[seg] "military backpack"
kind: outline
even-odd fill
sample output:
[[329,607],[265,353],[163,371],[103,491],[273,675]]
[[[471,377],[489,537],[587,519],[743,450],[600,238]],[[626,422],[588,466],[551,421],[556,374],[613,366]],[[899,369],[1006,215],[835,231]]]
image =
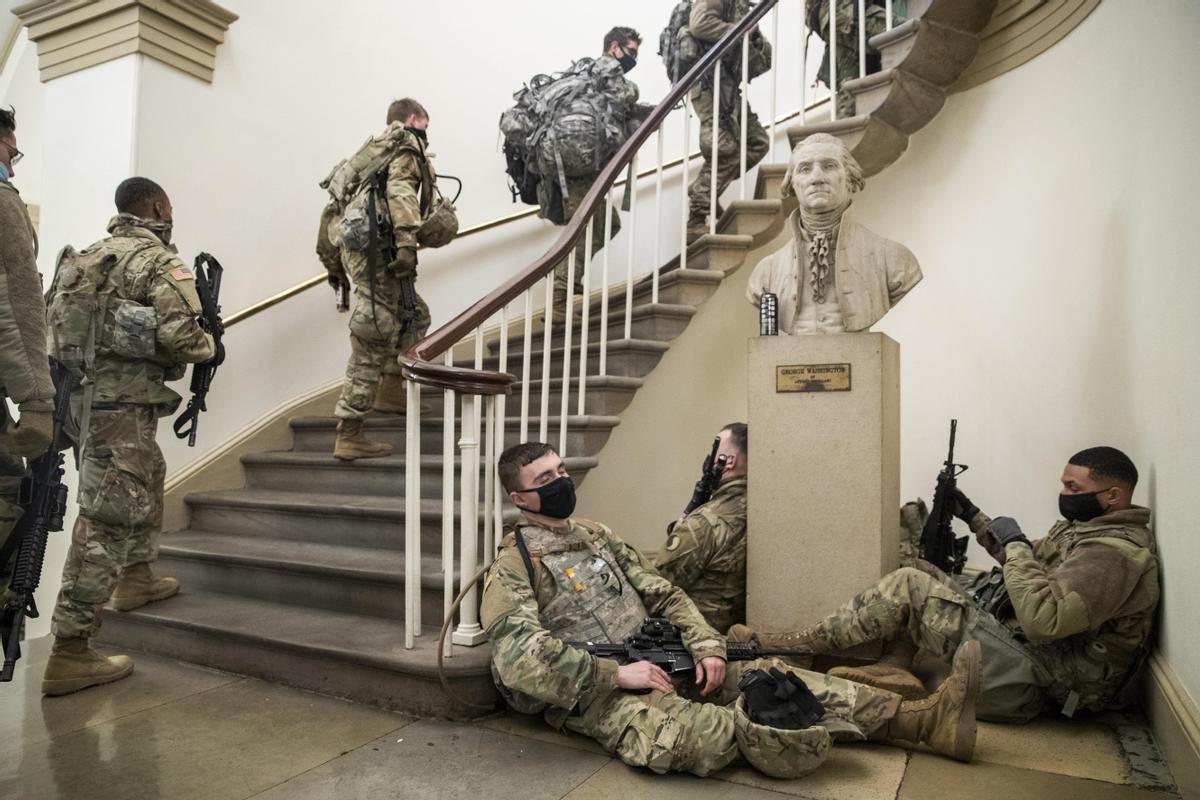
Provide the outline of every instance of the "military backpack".
[[[660,33],[658,54],[662,57],[671,83],[675,84],[688,72],[713,45],[699,40],[690,31],[690,18],[694,0],[681,0],[673,8],[666,28]],[[767,72],[771,64],[771,47],[759,33],[752,33],[750,37],[749,59],[749,80]],[[725,21],[736,22],[749,11],[749,4],[731,0],[724,0],[721,16]],[[733,75],[740,80],[741,68],[741,48],[734,47],[722,60],[722,70],[727,75]],[[701,85],[711,90],[711,74]]]

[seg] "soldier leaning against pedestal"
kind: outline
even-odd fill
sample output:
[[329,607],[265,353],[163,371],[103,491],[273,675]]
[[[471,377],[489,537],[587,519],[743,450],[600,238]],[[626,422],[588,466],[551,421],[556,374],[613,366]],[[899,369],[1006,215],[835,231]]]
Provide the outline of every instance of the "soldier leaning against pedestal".
[[55,640],[42,683],[43,694],[60,695],[119,679],[131,673],[134,664],[127,656],[104,657],[89,649],[88,642],[100,628],[100,607],[111,598],[117,611],[128,611],[175,594],[179,584],[174,578],[153,576],[149,565],[157,558],[157,536],[161,527],[165,465],[155,438],[159,419],[174,412],[182,399],[164,383],[184,377],[186,365],[207,361],[215,355],[214,340],[199,325],[200,304],[192,270],[179,260],[170,244],[174,210],[160,185],[145,178],[130,178],[119,185],[114,196],[118,214],[107,224],[110,235],[80,253],[64,248],[48,296],[49,346],[55,357],[87,381],[72,397],[72,433],[81,451],[78,519],[74,527],[52,625]]
[[708,501],[682,517],[675,525],[655,560],[654,566],[661,575],[686,593],[711,627],[719,631],[727,631],[732,625],[745,622],[746,594],[746,541],[748,458],[747,426],[743,423],[733,423],[720,430],[717,458],[726,457],[716,490]]
[[[961,493],[956,494],[957,514],[1002,567],[982,575],[963,592],[948,576],[925,562],[895,571],[812,627],[800,632],[755,634],[765,646],[802,647],[814,653],[829,653],[879,639],[948,660],[960,643],[977,639],[983,647],[983,684],[979,707],[980,719],[1024,723],[1047,709],[1060,709],[1069,716],[1078,709],[1099,711],[1114,705],[1146,654],[1160,591],[1155,540],[1148,526],[1151,510],[1130,503],[1138,472],[1125,453],[1110,447],[1093,447],[1073,455],[1063,471],[1058,506],[1063,518],[1040,540],[1032,544],[1011,517],[988,518]],[[921,685],[894,657],[887,664],[838,671],[843,675],[898,691]]]
[[[790,667],[774,659],[735,662],[726,667],[726,641],[709,626],[686,595],[655,571],[641,554],[600,523],[571,518],[575,503],[574,487],[558,454],[548,444],[525,443],[504,451],[498,463],[499,475],[511,501],[522,511],[521,520],[505,538],[485,581],[480,615],[492,647],[492,671],[500,692],[515,711],[541,714],[550,725],[588,735],[621,761],[658,772],[683,771],[706,776],[741,758],[772,777],[799,777],[817,768],[827,756],[831,741],[900,740],[924,742],[941,753],[969,761],[975,741],[974,699],[978,689],[979,648],[973,643],[963,647],[951,676],[931,699],[915,705],[902,702],[898,694]],[[738,688],[742,674],[772,667],[801,680],[824,707],[824,716],[808,728],[788,729],[752,722]],[[589,654],[568,642],[623,642],[649,614],[666,617],[678,628],[697,667],[694,676],[671,678],[659,667],[644,661],[623,664]]]
[[[391,445],[366,438],[362,421],[371,410],[399,415],[406,412],[406,388],[397,357],[426,335],[430,324],[429,307],[416,292],[417,250],[439,200],[427,145],[428,111],[417,101],[406,97],[389,105],[386,131],[365,143],[354,156],[339,163],[322,184],[332,197],[321,218],[317,250],[336,288],[348,279],[354,284],[355,296],[349,324],[351,348],[342,391],[334,413],[339,419],[334,455],[343,460],[389,456]],[[433,247],[446,242],[430,242]]]
[[[37,239],[25,205],[10,180],[23,153],[17,148],[15,116],[12,111],[0,109],[0,232],[0,337],[0,504],[0,547],[4,544],[23,512],[18,502],[19,487],[27,472],[27,460],[41,455],[49,447],[53,430],[52,403],[55,392],[48,366],[45,329],[45,311],[41,278],[36,265]],[[0,564],[0,607],[6,607],[8,598],[9,564]],[[20,413],[20,424],[16,424],[9,415],[5,397],[16,404]]]

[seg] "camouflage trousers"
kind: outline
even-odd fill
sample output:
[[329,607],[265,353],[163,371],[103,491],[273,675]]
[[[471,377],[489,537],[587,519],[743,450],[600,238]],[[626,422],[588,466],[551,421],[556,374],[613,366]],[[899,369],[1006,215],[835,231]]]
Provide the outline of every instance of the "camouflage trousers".
[[[570,220],[577,210],[594,180],[594,177],[568,180],[568,191],[564,203],[565,219]],[[603,202],[593,214],[591,220],[592,224],[591,247],[593,269],[599,268],[599,263],[596,259],[596,253],[606,246],[604,204]],[[574,288],[577,297],[582,290],[584,274],[587,238],[586,228],[574,248],[575,263],[574,270]],[[565,297],[568,280],[569,260],[565,259],[554,268],[554,286],[557,294]],[[610,209],[611,223],[611,236],[615,237],[621,228],[620,218],[616,205]]]
[[163,510],[164,460],[155,439],[157,430],[156,408],[142,405],[121,405],[91,410],[89,434],[81,462],[78,494],[79,514],[73,530],[52,625],[55,636],[92,638],[100,627],[100,607],[109,600],[122,571],[133,565],[156,561]]
[[[836,70],[838,118],[843,119],[855,115],[856,103],[854,95],[843,87],[844,82],[860,78],[859,40],[857,22],[857,9],[851,0],[838,0],[837,66]],[[830,55],[828,45],[829,35],[828,0],[822,0],[820,8],[820,26],[815,32],[826,45],[817,79],[829,87],[829,65]],[[868,41],[873,37],[887,30],[886,5],[869,1],[866,5],[866,30],[865,37]],[[880,67],[880,53],[868,44],[867,48],[866,69],[867,75],[876,72]],[[894,3],[895,25],[901,24],[907,11],[906,3]]]
[[[3,392],[0,391],[0,438],[0,548],[4,544],[23,513],[23,509],[18,503],[20,485],[27,472],[24,460],[12,452],[9,439],[14,422],[9,415]],[[0,608],[8,607],[11,598],[9,588],[13,559],[9,559],[8,563],[0,564]]]
[[979,640],[983,658],[983,684],[977,708],[977,717],[992,721],[1023,722],[1035,718],[1046,706],[1050,676],[1034,648],[989,613],[984,611],[945,574],[925,561],[917,561],[918,567],[898,568],[810,629],[819,642],[834,650],[844,650],[870,641],[909,642],[921,652],[934,655],[949,665],[962,641]]
[[[699,141],[703,165],[689,187],[690,218],[694,221],[706,219],[711,208],[712,178],[713,93],[697,89],[691,95],[692,105],[699,119],[700,131]],[[741,174],[741,111],[740,99],[730,111],[730,115],[719,120],[719,130],[717,146],[717,177],[716,194],[719,199],[731,182]],[[759,163],[770,148],[769,134],[761,124],[756,114],[747,107],[746,128],[747,145],[746,166],[747,171]],[[732,85],[722,91],[723,102],[732,101]]]
[[[789,772],[809,772],[821,765],[828,753],[828,740],[861,741],[884,725],[899,710],[899,696],[838,678],[792,667],[772,658],[754,661],[729,663],[724,683],[706,698],[700,698],[689,677],[677,679],[678,693],[635,694],[616,689],[595,697],[584,697],[580,702],[581,714],[567,717],[564,727],[594,739],[607,751],[629,765],[647,767],[656,772],[681,771],[703,776],[713,773],[743,756],[758,764],[783,759]],[[797,673],[826,708],[826,716],[809,731],[811,735],[780,749],[764,742],[760,751],[747,754],[746,749],[757,746],[737,735],[734,706],[740,693],[737,685],[744,671],[771,666]],[[785,736],[802,732],[785,731]]]
[[348,360],[342,392],[335,409],[335,416],[344,419],[361,419],[370,411],[381,377],[385,373],[399,374],[401,370],[397,357],[425,336],[430,326],[428,305],[418,296],[416,314],[409,315],[401,306],[401,281],[396,273],[379,263],[372,286],[366,252],[342,252],[343,263],[355,287],[354,302],[349,322],[351,354]]

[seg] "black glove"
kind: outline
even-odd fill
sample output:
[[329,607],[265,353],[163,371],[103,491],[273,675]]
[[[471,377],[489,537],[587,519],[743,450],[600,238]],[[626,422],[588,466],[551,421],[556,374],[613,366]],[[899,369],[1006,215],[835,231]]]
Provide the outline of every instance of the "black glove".
[[398,249],[394,258],[387,266],[388,270],[392,271],[403,277],[406,276],[415,276],[417,264],[417,252],[415,247],[404,247]]
[[956,487],[950,492],[950,499],[953,504],[953,512],[954,516],[969,525],[976,515],[980,513],[980,509],[961,491]]
[[1024,534],[1015,520],[1008,517],[998,517],[991,520],[986,529],[1003,548],[1010,543],[1019,541],[1031,546],[1030,540]]
[[327,283],[336,291],[340,292],[343,284],[347,283],[348,279],[344,271],[335,273],[333,272],[327,272]]
[[759,669],[750,670],[742,675],[739,684],[745,703],[746,715],[755,723],[771,727],[789,730],[798,730],[810,727],[825,716],[825,709],[807,686],[796,674],[771,667],[769,672]]

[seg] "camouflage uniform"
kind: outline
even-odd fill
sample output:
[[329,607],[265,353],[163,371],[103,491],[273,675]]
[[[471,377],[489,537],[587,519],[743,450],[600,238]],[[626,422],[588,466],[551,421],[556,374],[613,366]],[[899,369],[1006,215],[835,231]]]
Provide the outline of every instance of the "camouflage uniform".
[[[859,38],[857,22],[858,0],[837,0],[837,60],[838,118],[844,118],[855,115],[855,99],[851,93],[842,88],[843,82],[860,78],[859,49]],[[830,85],[830,65],[828,41],[829,33],[829,0],[818,0],[814,10],[814,0],[806,2],[806,18],[813,30],[827,45],[816,78],[826,85]],[[886,4],[870,0],[866,5],[866,38],[868,42],[873,37],[887,30]],[[880,53],[868,44],[866,64],[866,75],[881,70]],[[893,7],[894,26],[902,23],[907,12],[907,3],[903,0],[895,0]]]
[[[994,614],[983,608],[943,573],[925,562],[895,571],[809,630],[821,642],[839,650],[874,640],[904,639],[949,663],[960,642],[977,638],[983,647],[983,686],[978,709],[979,718],[1003,721],[1028,721],[1047,707],[1060,707],[1069,715],[1077,708],[1101,710],[1111,703],[1148,641],[1159,596],[1157,552],[1149,527],[1149,509],[1134,507],[1082,522],[1059,522],[1034,547],[1019,541],[991,550],[1003,564],[1003,583],[1011,604]],[[984,530],[990,519],[979,513],[970,526],[977,532]]]
[[[99,607],[107,602],[122,571],[136,564],[151,562],[157,558],[157,536],[161,523],[165,465],[155,439],[158,418],[174,413],[182,398],[164,384],[184,376],[187,364],[206,361],[214,356],[214,341],[198,325],[199,304],[193,272],[146,226],[155,224],[121,213],[107,225],[110,235],[81,254],[109,253],[117,258],[100,290],[111,293],[97,324],[92,406],[83,445],[78,496],[80,510],[69,549],[52,626],[55,636],[91,638],[100,627]],[[129,344],[117,320],[119,309],[150,309],[156,324],[144,358],[128,356]],[[80,426],[85,416],[80,392],[72,398],[73,426]],[[55,278],[55,287],[69,287],[73,278],[70,267],[62,266]],[[53,292],[50,299],[51,340],[59,311]]]
[[[0,406],[4,406],[0,418],[0,547],[4,542],[24,511],[17,502],[20,483],[27,470],[22,458],[12,452],[9,439],[14,422],[9,415],[5,397],[16,403],[44,402],[49,410],[54,394],[45,347],[45,307],[40,276],[36,267],[37,241],[28,213],[15,187],[6,181],[0,181],[0,229],[5,232],[0,238]],[[8,595],[9,565],[0,563],[0,598]]]
[[[718,140],[717,193],[718,199],[731,182],[740,175],[741,123],[741,95],[740,91],[741,51],[739,46],[733,56],[722,61],[720,95],[721,105]],[[711,207],[712,176],[713,94],[710,74],[707,86],[702,84],[692,90],[691,102],[699,120],[700,130],[700,149],[704,164],[689,188],[690,219],[695,223],[706,219]],[[704,43],[716,43],[749,11],[749,0],[694,0],[688,27],[693,37]],[[747,153],[746,166],[747,172],[764,157],[770,148],[769,135],[754,112],[747,105],[746,124]],[[760,44],[751,43],[751,77],[769,67],[771,48],[767,42],[761,40]],[[756,70],[756,58],[766,61]],[[735,64],[734,71],[729,68],[731,63]]]
[[708,502],[696,509],[677,524],[655,559],[655,568],[664,578],[685,591],[709,624],[718,631],[725,631],[735,624],[745,622],[746,592],[746,507],[747,477],[738,477],[723,482]]
[[349,323],[351,346],[342,392],[334,413],[340,419],[362,419],[370,410],[383,373],[400,374],[399,355],[425,336],[430,326],[429,306],[418,295],[416,312],[410,315],[401,305],[401,281],[409,276],[386,266],[391,260],[391,254],[403,248],[418,248],[417,234],[422,222],[422,189],[423,163],[426,159],[423,144],[409,133],[408,140],[388,165],[386,187],[387,216],[390,220],[391,237],[376,260],[376,273],[372,282],[367,252],[342,248],[341,261],[354,286],[354,300]]
[[[595,70],[602,78],[607,96],[617,118],[616,123],[627,130],[631,122],[645,117],[654,107],[638,103],[639,90],[636,84],[626,79],[620,63],[606,54],[595,59]],[[563,201],[563,225],[569,223],[598,175],[598,170],[595,175],[567,179],[567,191]],[[595,254],[606,245],[604,204],[603,201],[592,215],[591,253],[595,264]],[[585,257],[586,229],[574,249],[575,256],[574,285],[576,294],[582,291]],[[554,285],[559,296],[566,296],[569,261],[565,259],[555,267]],[[611,237],[615,237],[621,229],[619,214],[615,205],[610,209],[611,225]],[[544,208],[541,215],[547,216]]]
[[[567,531],[554,531],[523,523],[517,529],[527,543],[535,585],[510,532],[484,582],[481,616],[493,648],[493,672],[501,692],[515,710],[542,714],[549,724],[586,735],[626,763],[659,772],[684,771],[706,776],[734,761],[740,753],[769,774],[795,776],[815,770],[827,755],[830,739],[859,740],[876,731],[897,712],[899,696],[825,675],[796,670],[770,659],[730,664],[725,681],[709,698],[699,698],[689,676],[677,679],[678,693],[635,694],[618,688],[618,664],[566,645],[572,640],[620,641],[633,631],[647,613],[665,616],[681,629],[684,641],[697,662],[709,656],[725,658],[725,642],[705,621],[685,594],[655,572],[639,553],[597,522],[574,520]],[[746,669],[772,666],[791,670],[802,677],[828,711],[819,724],[801,731],[782,731],[751,723],[735,705],[739,677]]]

